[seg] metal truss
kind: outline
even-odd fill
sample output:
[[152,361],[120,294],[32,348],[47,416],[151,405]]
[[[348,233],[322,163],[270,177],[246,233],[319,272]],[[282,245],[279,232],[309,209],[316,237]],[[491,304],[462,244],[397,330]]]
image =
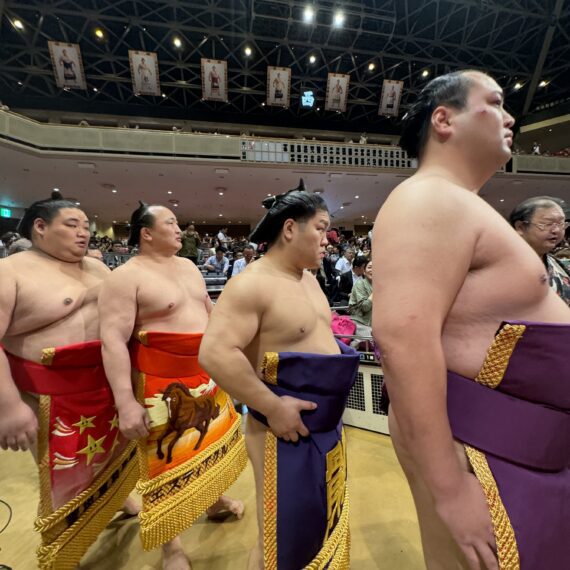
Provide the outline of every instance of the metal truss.
[[[397,120],[377,116],[382,79],[404,80],[405,89],[400,108],[404,111],[428,79],[421,74],[427,68],[431,76],[460,68],[474,68],[490,72],[506,90],[508,108],[518,116],[570,95],[570,9],[558,0],[309,0],[0,0],[0,99],[12,107],[30,107],[97,113],[327,129],[392,133],[397,131]],[[48,40],[79,43],[89,90],[64,92],[55,86],[47,44]],[[128,49],[158,52],[160,79],[165,98],[133,95],[128,58]],[[217,103],[201,101],[200,58],[228,60],[229,103]],[[266,67],[276,65],[292,68],[291,105],[289,109],[266,108]],[[329,72],[351,74],[347,113],[324,112],[326,77]],[[299,103],[302,86],[316,90],[318,110],[302,110]],[[345,15],[344,25],[336,30],[332,25],[333,13],[341,7]],[[303,21],[303,10],[312,4],[317,17],[310,25]],[[19,31],[12,24],[15,18],[21,19],[25,30]],[[171,41],[177,35],[182,41],[182,49],[176,49]],[[98,26],[105,32],[101,41],[93,33]],[[252,49],[251,58],[244,55],[246,45]],[[309,55],[316,55],[316,64],[309,64]],[[520,82],[523,88],[515,90],[515,83]],[[542,78],[549,82],[541,88]]]

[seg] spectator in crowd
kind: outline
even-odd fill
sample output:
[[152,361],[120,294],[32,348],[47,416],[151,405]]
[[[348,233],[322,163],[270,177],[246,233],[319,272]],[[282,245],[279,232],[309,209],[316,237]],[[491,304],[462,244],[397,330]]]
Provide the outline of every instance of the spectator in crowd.
[[124,245],[121,240],[114,240],[112,243],[111,252],[117,254],[128,254],[129,252],[128,246]]
[[534,155],[541,155],[539,143],[537,142],[533,142],[533,144],[531,154]]
[[332,264],[333,268],[340,257],[340,250],[338,246],[339,245],[333,245],[330,254],[328,254],[328,258]]
[[10,246],[7,249],[7,255],[9,256],[21,252],[29,250],[32,246],[32,242],[25,238],[20,238],[11,242]]
[[222,227],[218,233],[217,235],[218,245],[227,249],[227,245],[229,240],[227,235],[228,229],[227,227]]
[[352,266],[352,262],[354,258],[354,250],[350,248],[346,248],[344,251],[344,255],[337,261],[335,265],[335,269],[339,275],[351,271]]
[[235,276],[244,271],[249,264],[254,261],[254,249],[248,245],[243,250],[243,257],[236,260],[233,267],[232,276]]
[[86,255],[88,257],[96,258],[102,262],[104,262],[104,259],[103,254],[99,248],[95,247],[93,247],[90,242],[90,244],[87,250]]
[[13,242],[20,239],[21,237],[19,233],[13,231],[9,231],[2,235],[1,239],[0,240],[6,249],[7,250]]
[[548,272],[550,287],[570,306],[570,276],[565,266],[551,254],[555,247],[564,240],[565,230],[570,225],[565,219],[565,215],[558,199],[547,196],[540,196],[525,200],[512,211],[509,217],[510,223],[519,234],[535,251],[541,258]]
[[198,262],[198,251],[201,241],[200,237],[193,224],[189,224],[181,235],[182,247],[178,254],[179,256],[184,257],[192,261],[196,266]]
[[[364,270],[364,277],[357,280],[353,286],[349,301],[349,312],[352,319],[356,325],[355,335],[362,337],[371,337],[371,331],[372,305],[373,298],[372,285],[372,261],[368,261]],[[353,347],[358,346],[360,341],[356,340],[350,343]]]
[[219,274],[227,275],[228,270],[229,266],[229,259],[225,256],[226,250],[222,247],[217,247],[215,255],[209,257],[204,266],[208,272],[213,272]]
[[354,260],[352,266],[352,270],[341,274],[339,284],[340,295],[342,300],[348,300],[354,285],[359,279],[363,278],[364,274],[365,268],[369,260],[363,256],[357,256]]

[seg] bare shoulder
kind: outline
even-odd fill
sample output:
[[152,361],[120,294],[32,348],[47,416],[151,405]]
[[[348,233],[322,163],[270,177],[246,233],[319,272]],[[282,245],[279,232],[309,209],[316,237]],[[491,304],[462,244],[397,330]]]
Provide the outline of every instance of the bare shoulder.
[[135,261],[134,257],[124,264],[119,266],[108,274],[105,279],[105,287],[115,289],[119,288],[124,289],[131,287],[136,287],[141,277],[141,269]]
[[93,275],[103,279],[107,278],[111,273],[111,271],[104,263],[97,259],[85,256],[82,261],[84,270]]
[[175,257],[175,261],[178,268],[186,274],[191,276],[195,278],[199,278],[203,281],[203,276],[201,272],[195,264],[191,260],[181,257]]
[[308,286],[309,287],[314,288],[320,291],[321,291],[321,289],[315,275],[312,274],[310,270],[305,270],[303,273],[302,282]]
[[8,281],[13,281],[16,277],[18,273],[18,260],[14,259],[16,258],[27,253],[28,252],[23,252],[1,259],[0,260],[0,283],[5,283]]
[[252,271],[245,271],[236,276],[231,278],[224,287],[217,304],[230,302],[245,307],[254,307],[259,308],[265,305],[268,288],[267,280],[270,278],[262,272],[257,272],[253,270],[253,263],[250,267]]

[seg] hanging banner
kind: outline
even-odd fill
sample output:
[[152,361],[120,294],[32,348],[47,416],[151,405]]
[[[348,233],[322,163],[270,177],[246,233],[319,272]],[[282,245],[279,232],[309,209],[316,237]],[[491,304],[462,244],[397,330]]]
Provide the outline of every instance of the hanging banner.
[[222,60],[201,59],[202,98],[204,100],[228,102],[227,70],[227,62]]
[[288,108],[290,104],[291,70],[292,69],[281,67],[267,67],[267,105]]
[[329,73],[327,80],[327,88],[326,95],[325,110],[331,111],[346,112],[350,75],[343,74]]
[[57,86],[63,89],[87,89],[79,44],[74,44],[52,41],[48,41],[53,70]]
[[399,106],[400,101],[403,89],[403,81],[393,80],[384,80],[383,83],[379,110],[378,114],[388,116],[398,116]]
[[129,50],[129,59],[134,95],[148,95],[161,96],[161,91],[159,77],[158,58],[156,53],[152,52],[148,52]]

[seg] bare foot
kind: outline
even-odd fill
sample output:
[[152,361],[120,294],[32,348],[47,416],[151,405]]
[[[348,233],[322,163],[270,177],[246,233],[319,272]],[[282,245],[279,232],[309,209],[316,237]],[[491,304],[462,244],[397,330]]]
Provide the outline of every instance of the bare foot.
[[221,521],[225,520],[231,516],[235,516],[239,521],[244,515],[245,507],[242,501],[225,496],[221,496],[219,500],[210,507],[206,512],[208,519],[215,521]]
[[162,546],[162,570],[191,570],[191,565],[189,560],[184,552],[180,538],[179,536]]

